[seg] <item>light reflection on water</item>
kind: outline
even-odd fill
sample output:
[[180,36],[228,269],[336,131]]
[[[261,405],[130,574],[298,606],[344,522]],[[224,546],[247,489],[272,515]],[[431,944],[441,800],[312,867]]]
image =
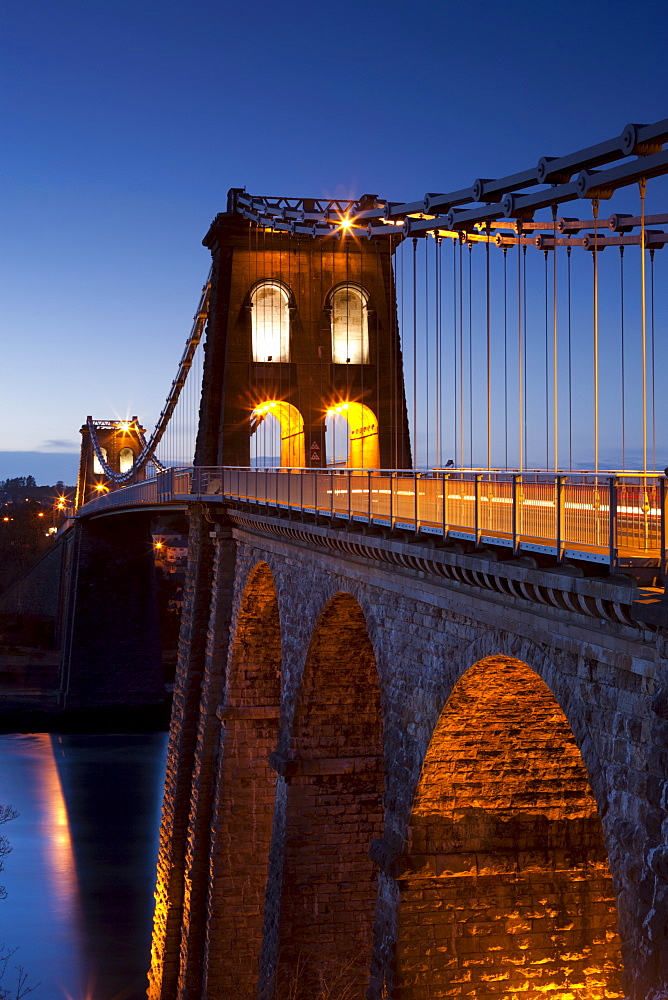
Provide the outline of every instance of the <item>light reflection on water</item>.
[[77,927],[80,917],[78,902],[78,887],[68,814],[53,750],[52,737],[47,734],[38,734],[32,737],[38,754],[35,774],[41,793],[42,812],[39,823],[40,832],[44,840],[48,862],[47,876],[54,908],[60,919]]
[[18,950],[12,961],[25,967],[31,984],[42,982],[30,1000],[141,1000],[145,997],[159,817],[167,733],[134,735],[0,735],[0,803],[11,804],[21,815],[1,830],[14,846],[0,879],[8,891],[8,899],[0,901],[0,943]]

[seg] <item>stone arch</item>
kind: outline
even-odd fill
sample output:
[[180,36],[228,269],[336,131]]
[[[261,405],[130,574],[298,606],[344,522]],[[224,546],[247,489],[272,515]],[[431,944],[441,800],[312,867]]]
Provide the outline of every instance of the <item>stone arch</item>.
[[281,683],[281,635],[276,588],[270,567],[263,561],[251,569],[241,600],[232,639],[224,704],[218,711],[222,723],[221,748],[212,840],[207,947],[205,966],[205,997],[234,996],[244,1000],[255,996],[264,916],[264,904],[270,852],[276,781],[275,771],[269,766],[269,757],[276,744],[280,709]]
[[614,892],[600,820],[585,765],[568,720],[547,685],[533,669],[519,659],[498,655],[477,661],[457,682],[439,718],[426,755],[413,804],[406,852],[400,865],[395,1000],[436,1000],[440,997],[536,998],[549,996],[556,1000],[590,1000],[623,996],[620,981],[622,967]]
[[[591,714],[581,699],[579,686],[573,684],[572,678],[578,673],[578,656],[533,641],[523,636],[503,631],[485,631],[462,651],[460,662],[452,677],[452,685],[456,684],[472,665],[491,657],[500,656],[518,660],[535,672],[549,689],[567,720],[583,759],[588,774],[589,782],[602,818],[609,788],[606,782],[601,760],[589,726]],[[429,739],[435,722],[430,726]],[[449,698],[452,688],[445,697]]]
[[284,400],[268,400],[256,406],[251,415],[251,433],[256,434],[260,425],[273,418],[277,421],[280,438],[280,466],[284,468],[303,468],[305,464],[305,444],[303,416],[296,406]]
[[335,433],[328,437],[328,450],[331,446],[335,460],[330,464],[343,465],[353,469],[380,468],[379,448],[378,421],[371,408],[359,402],[348,401],[336,404],[327,410],[327,427],[339,423],[339,436],[342,432],[348,437],[345,446],[345,461],[338,460]]
[[336,987],[332,995],[362,996],[368,980],[377,889],[377,871],[368,854],[372,839],[379,837],[382,827],[383,753],[380,691],[374,652],[363,610],[351,594],[338,592],[325,604],[310,642],[288,752],[277,764],[286,778],[287,790],[283,884],[280,914],[277,998],[292,995],[298,978],[305,997]]

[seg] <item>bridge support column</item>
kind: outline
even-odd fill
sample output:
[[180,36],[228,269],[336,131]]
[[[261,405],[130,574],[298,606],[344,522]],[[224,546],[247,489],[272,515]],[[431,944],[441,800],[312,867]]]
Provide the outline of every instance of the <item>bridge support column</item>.
[[235,615],[234,639],[228,662],[225,698],[217,713],[221,723],[221,747],[217,777],[209,872],[210,876],[204,998],[235,997],[252,1000],[256,993],[277,779],[268,761],[276,746],[280,712],[281,688],[281,649],[277,594],[269,568],[261,563],[251,573]]
[[320,615],[306,657],[291,733],[284,731],[270,762],[278,775],[273,836],[265,910],[265,931],[260,966],[260,987],[275,1000],[285,1000],[300,993],[310,996],[321,994],[362,997],[367,986],[372,952],[374,917],[377,894],[377,870],[368,854],[370,842],[382,834],[383,755],[379,684],[375,657],[363,612],[353,596],[341,592],[332,597]]
[[145,517],[107,518],[76,523],[71,552],[70,582],[65,623],[60,678],[60,703],[63,708],[123,707],[159,704],[164,698],[155,572],[149,522]]
[[221,700],[227,658],[236,547],[227,524],[214,523],[207,510],[197,505],[190,513],[189,558],[169,745],[159,853],[151,965],[148,994],[150,1000],[198,1000],[201,995],[205,942],[210,835],[220,724],[215,712]]

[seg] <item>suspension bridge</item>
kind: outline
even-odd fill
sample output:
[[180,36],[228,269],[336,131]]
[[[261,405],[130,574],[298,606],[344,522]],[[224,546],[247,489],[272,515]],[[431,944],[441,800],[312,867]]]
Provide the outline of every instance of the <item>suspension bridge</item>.
[[137,420],[86,419],[75,513],[61,535],[67,549],[61,690],[64,705],[153,697],[158,688],[149,525],[155,515],[185,510],[190,522],[189,556],[163,811],[149,996],[154,1000],[315,996],[405,1000],[441,997],[658,1000],[668,989],[668,851],[662,831],[666,816],[666,490],[665,401],[660,375],[666,364],[667,121],[629,125],[617,137],[498,179],[477,178],[468,188],[396,203],[368,193],[355,201],[254,196],[235,188],[204,238],[213,260],[180,363],[154,431],[148,436]]
[[[195,468],[204,332],[211,300],[210,278],[205,285],[178,370],[149,441],[135,421],[87,422],[95,465],[82,466],[78,502],[82,514],[141,503],[173,503],[200,494],[328,516],[554,555],[607,564],[614,569],[653,566],[665,573],[664,477],[658,473],[657,428],[667,416],[655,376],[665,358],[665,282],[657,275],[668,215],[647,210],[647,181],[665,173],[662,122],[654,126],[630,126],[617,138],[563,158],[542,158],[535,168],[495,181],[477,179],[470,188],[398,205],[367,195],[358,202],[255,197],[234,189],[230,194],[230,213],[246,224],[250,355],[230,362],[230,369],[245,364],[238,419],[250,443],[246,474]],[[317,281],[322,316],[332,329],[289,330],[299,322],[289,281],[305,279],[285,248],[285,281],[260,280],[269,240],[283,237],[301,248],[308,240],[318,247]],[[362,242],[380,267],[379,244],[393,256],[397,307],[384,333],[359,275]],[[97,427],[137,438],[128,467],[110,466]],[[314,409],[293,369],[302,362],[320,384],[320,413],[308,412],[311,434],[306,434],[301,406]],[[345,272],[333,305],[326,279],[330,246],[335,244]],[[380,367],[385,335],[394,346],[394,370],[372,387],[368,369]],[[392,460],[388,469],[379,469],[380,394],[388,389],[384,458]],[[583,219],[561,215],[560,208],[573,200],[590,207]],[[621,194],[629,211],[603,214],[599,209]],[[289,475],[259,473],[260,468],[280,468]],[[406,377],[407,413],[401,379],[402,359]],[[412,446],[415,473],[405,476]]]

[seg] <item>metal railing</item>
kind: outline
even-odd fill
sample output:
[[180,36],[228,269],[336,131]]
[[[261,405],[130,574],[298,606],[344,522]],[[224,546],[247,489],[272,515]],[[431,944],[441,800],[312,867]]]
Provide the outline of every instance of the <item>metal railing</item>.
[[403,530],[510,547],[515,552],[537,552],[607,564],[613,569],[639,561],[666,569],[666,478],[653,473],[518,473],[452,470],[417,471],[334,469],[255,469],[228,467],[171,468],[152,479],[105,494],[81,507],[79,517],[108,509],[147,504],[232,501]]

